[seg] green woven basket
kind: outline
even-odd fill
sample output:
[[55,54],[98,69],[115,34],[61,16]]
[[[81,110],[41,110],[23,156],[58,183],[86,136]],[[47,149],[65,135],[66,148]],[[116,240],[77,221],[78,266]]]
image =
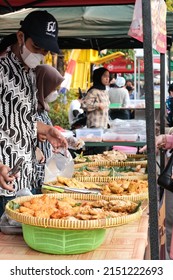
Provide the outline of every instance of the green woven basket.
[[88,252],[94,250],[98,247],[103,243],[105,237],[106,229],[82,230],[65,230],[50,228],[46,228],[28,225],[26,224],[22,224],[23,234],[24,239],[28,246],[37,251],[45,253],[54,254],[78,254]]

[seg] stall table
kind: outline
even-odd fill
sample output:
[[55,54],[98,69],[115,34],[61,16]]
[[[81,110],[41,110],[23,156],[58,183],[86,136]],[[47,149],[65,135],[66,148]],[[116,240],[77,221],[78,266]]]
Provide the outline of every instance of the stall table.
[[102,147],[107,146],[105,147],[118,146],[116,145],[123,146],[139,147],[137,148],[142,147],[147,144],[145,143],[147,142],[137,141],[132,142],[130,141],[107,141],[93,142],[95,141],[91,142],[92,141],[88,142],[85,142],[85,146],[92,147]]
[[128,260],[141,260],[145,259],[146,254],[146,250],[148,242],[148,212],[149,211],[145,210],[142,215],[139,219],[128,224],[113,228],[107,230],[106,236],[105,240],[101,246],[95,250],[87,253],[74,255],[54,255],[42,253],[34,250],[27,246],[24,240],[22,235],[7,235],[0,232],[0,260],[52,260]]
[[[115,103],[111,103],[109,107],[112,111],[113,109],[126,110],[130,110],[135,111],[135,119],[138,120],[146,120],[145,113],[146,109],[143,105],[143,107],[121,107],[121,104]],[[155,119],[159,119],[160,111],[160,104],[156,103],[155,105],[154,103],[155,113]],[[141,99],[141,100],[138,101],[142,101],[140,102],[146,101]],[[135,101],[134,99],[133,101]]]

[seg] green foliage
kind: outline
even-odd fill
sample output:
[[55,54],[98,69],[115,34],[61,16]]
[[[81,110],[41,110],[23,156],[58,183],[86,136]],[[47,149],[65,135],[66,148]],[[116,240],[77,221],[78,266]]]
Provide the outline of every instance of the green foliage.
[[173,1],[171,0],[166,0],[167,10],[169,11],[173,11]]
[[78,92],[75,90],[70,89],[72,90],[68,91],[67,92],[64,96],[64,94],[60,94],[56,100],[52,103],[49,104],[50,108],[49,115],[51,119],[54,126],[56,125],[59,126],[63,127],[64,129],[68,129],[70,128],[68,118],[68,112],[71,101],[78,98]]

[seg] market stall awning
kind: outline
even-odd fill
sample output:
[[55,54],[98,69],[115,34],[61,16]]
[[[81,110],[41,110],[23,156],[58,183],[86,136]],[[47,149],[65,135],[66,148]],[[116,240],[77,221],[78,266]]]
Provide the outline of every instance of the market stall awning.
[[[95,6],[87,7],[83,6],[79,7],[62,7],[46,8],[47,11],[54,15],[58,22],[59,26],[59,44],[61,49],[72,49],[76,48],[85,49],[94,49],[99,50],[106,49],[141,48],[143,47],[143,43],[127,35],[133,17],[134,5],[119,5],[115,6],[107,5],[105,6]],[[28,9],[24,9],[8,14],[0,15],[0,36],[2,37],[17,31],[20,27],[20,21],[24,19],[28,13],[32,11],[32,8]],[[172,40],[173,28],[173,18],[172,13],[168,14],[167,19],[168,23],[167,28],[167,34],[171,36]],[[45,8],[36,8],[41,9],[45,10]]]
[[121,5],[128,4],[134,4],[135,2],[135,0],[90,0],[72,0],[74,1],[66,0],[39,0],[35,1],[31,0],[10,0],[6,1],[4,0],[0,0],[0,7],[11,8],[11,9],[18,8],[18,9],[30,7],[52,7],[71,6],[79,6],[82,4],[83,6],[94,5],[114,5],[123,4]]

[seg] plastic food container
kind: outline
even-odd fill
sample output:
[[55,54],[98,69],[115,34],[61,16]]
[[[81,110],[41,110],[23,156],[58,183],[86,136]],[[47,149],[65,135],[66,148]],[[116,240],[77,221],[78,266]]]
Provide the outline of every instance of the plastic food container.
[[137,141],[138,136],[137,132],[136,134],[125,133],[127,134],[117,133],[111,132],[107,132],[105,133],[104,133],[102,138],[104,142],[105,140],[105,142],[108,141],[126,141],[133,142]]
[[143,142],[146,142],[146,134],[139,134],[139,140]]
[[129,106],[127,107],[132,108],[145,108],[145,100],[137,99],[139,100],[130,100]]
[[103,129],[97,128],[85,128],[81,129],[76,129],[76,138],[81,139],[86,142],[98,142],[102,141],[103,131]]

